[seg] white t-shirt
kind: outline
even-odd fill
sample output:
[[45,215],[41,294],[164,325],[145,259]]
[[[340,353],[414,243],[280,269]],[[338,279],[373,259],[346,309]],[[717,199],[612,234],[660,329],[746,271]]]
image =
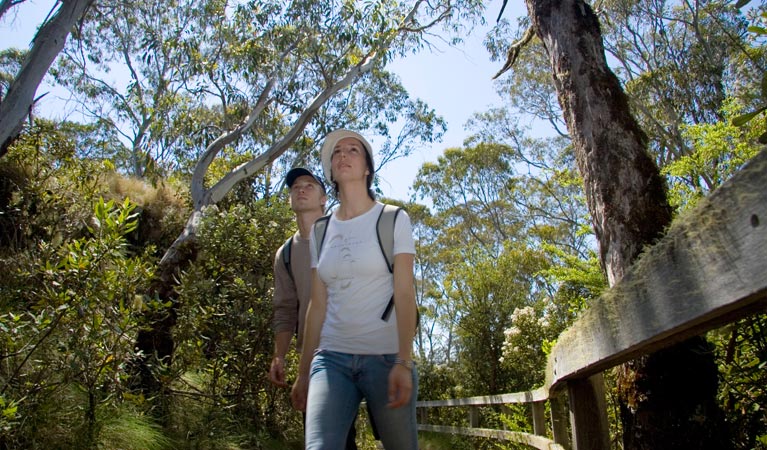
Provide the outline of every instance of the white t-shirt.
[[[327,309],[318,348],[338,352],[354,354],[380,354],[397,353],[399,349],[398,342],[396,314],[393,310],[387,322],[380,318],[393,294],[393,276],[388,269],[377,239],[376,223],[384,204],[377,203],[369,211],[357,217],[343,221],[337,219],[334,211],[328,222],[319,260],[317,258],[315,233],[312,228],[310,245],[312,268],[316,268],[328,291]],[[402,210],[397,215],[394,233],[394,255],[402,253],[416,254],[409,216]]]

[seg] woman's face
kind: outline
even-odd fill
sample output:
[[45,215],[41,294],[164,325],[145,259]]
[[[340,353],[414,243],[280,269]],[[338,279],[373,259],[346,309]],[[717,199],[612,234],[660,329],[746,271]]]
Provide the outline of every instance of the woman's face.
[[351,137],[340,139],[336,144],[331,155],[331,167],[333,179],[337,182],[341,182],[360,179],[365,181],[368,173],[366,158],[366,151],[362,143],[358,140]]

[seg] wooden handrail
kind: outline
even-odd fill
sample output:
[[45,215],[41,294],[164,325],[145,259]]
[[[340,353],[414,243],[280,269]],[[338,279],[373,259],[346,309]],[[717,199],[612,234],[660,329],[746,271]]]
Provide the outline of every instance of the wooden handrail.
[[465,406],[494,405],[503,404],[528,403],[544,401],[548,399],[548,391],[542,388],[532,391],[486,396],[481,396],[465,398],[442,400],[421,401],[417,402],[417,407]]
[[[546,379],[543,386],[533,391],[459,399],[420,401],[416,407],[476,406],[512,403],[533,403],[552,400],[566,392],[572,398],[590,390],[599,390],[598,383],[587,384],[591,377],[598,376],[605,370],[644,354],[648,354],[725,324],[767,309],[767,164],[767,150],[762,150],[745,167],[692,210],[675,219],[665,236],[638,259],[620,282],[594,301],[567,330],[561,333],[547,361]],[[599,392],[592,392],[571,403],[570,413],[574,448],[596,448],[589,442],[606,442],[606,436],[589,436],[590,432],[576,427],[577,417],[595,406],[579,399],[599,397]],[[491,433],[471,428],[449,427],[421,424],[419,429],[513,440],[519,433],[495,430]],[[568,449],[572,443],[556,436],[560,432],[554,431],[556,444]],[[535,441],[534,448],[552,448],[549,443]],[[552,417],[553,421],[561,421],[562,417]]]
[[538,449],[547,450],[565,450],[565,447],[549,439],[536,435],[528,433],[510,431],[479,428],[455,427],[431,425],[419,425],[418,429],[424,431],[482,437],[491,438],[512,442],[525,444]]

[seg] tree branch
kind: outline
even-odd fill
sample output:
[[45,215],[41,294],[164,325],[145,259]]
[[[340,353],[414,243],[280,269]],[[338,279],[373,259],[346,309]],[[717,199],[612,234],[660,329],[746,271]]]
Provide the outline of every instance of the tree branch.
[[26,57],[6,96],[0,104],[0,158],[4,155],[20,132],[25,119],[32,107],[35,93],[42,80],[51,64],[63,48],[72,26],[81,18],[94,0],[71,0],[63,3],[52,19],[41,27],[34,39],[33,47]]
[[515,62],[521,51],[532,39],[534,35],[533,26],[527,28],[521,39],[510,46],[505,64],[492,78],[494,80],[511,68]]

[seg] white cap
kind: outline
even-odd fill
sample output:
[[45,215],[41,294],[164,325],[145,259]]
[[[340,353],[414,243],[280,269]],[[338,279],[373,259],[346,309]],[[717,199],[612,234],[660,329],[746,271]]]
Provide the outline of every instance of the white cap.
[[374,159],[371,145],[363,136],[356,132],[344,129],[338,129],[328,134],[321,148],[321,160],[325,178],[332,186],[333,182],[331,179],[331,161],[334,148],[339,141],[345,138],[351,137],[356,139],[362,143],[370,158],[371,163],[374,167]]

